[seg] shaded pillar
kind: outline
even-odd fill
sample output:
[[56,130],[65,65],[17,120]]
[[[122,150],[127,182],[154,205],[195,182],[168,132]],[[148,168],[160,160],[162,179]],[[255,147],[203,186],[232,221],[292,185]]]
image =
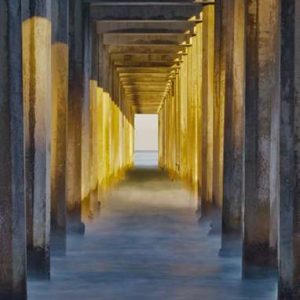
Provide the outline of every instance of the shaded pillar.
[[99,93],[97,92],[99,87],[98,85],[99,75],[99,49],[100,49],[98,37],[97,32],[96,22],[91,23],[91,55],[90,60],[91,66],[90,89],[90,167],[91,165],[90,172],[90,206],[89,204],[90,212],[90,216],[93,217],[97,213],[98,209],[98,190],[99,186],[98,182],[99,154],[99,143],[100,145],[99,127],[100,119],[101,117],[99,113],[100,105]]
[[202,215],[205,216],[211,212],[213,192],[213,144],[214,146],[213,135],[214,130],[213,125],[214,89],[214,51],[210,50],[214,48],[214,4],[208,4],[203,7],[203,27],[202,31],[203,41],[203,52],[202,77],[203,81],[202,90],[202,126],[203,124],[202,137],[203,141],[202,146],[202,173],[203,171],[202,180]]
[[23,11],[23,72],[25,115],[25,142],[26,164],[26,184],[28,187],[26,191],[27,213],[29,233],[28,234],[28,263],[29,273],[32,277],[46,279],[50,277],[50,193],[51,156],[50,154],[51,134],[51,115],[52,107],[51,84],[51,0],[37,1],[29,0],[24,2]]
[[66,164],[67,154],[66,150],[67,132],[67,113],[68,91],[68,61],[69,51],[68,47],[69,23],[69,19],[68,15],[69,9],[69,0],[53,0],[52,3],[52,103],[53,107],[52,112],[52,132],[51,155],[51,252],[55,255],[65,255],[66,249]]
[[21,35],[22,31],[21,22],[21,1],[17,0],[0,0],[0,7],[0,113],[0,134],[1,138],[0,155],[0,191],[1,195],[0,208],[0,218],[1,222],[0,239],[0,299],[13,300],[26,300],[26,241],[25,198],[24,165],[23,108],[22,85],[22,43]]
[[245,55],[244,32],[244,25],[245,21],[244,12],[244,1],[238,0],[224,2],[221,4],[222,16],[221,64],[220,85],[220,101],[223,101],[225,106],[224,119],[224,186],[222,213],[222,243],[221,254],[230,255],[240,253],[241,217],[241,211],[243,196],[243,185],[244,133],[243,129],[244,125],[244,84],[245,72],[244,63]]
[[224,96],[221,92],[221,72],[223,72],[224,65],[223,60],[221,48],[222,38],[222,5],[220,0],[215,1],[215,48],[214,81],[214,97],[215,101],[214,106],[214,157],[213,180],[213,201],[214,205],[218,208],[222,208],[223,198],[223,166],[224,154],[223,156],[224,148]]
[[243,272],[244,276],[252,275],[253,267],[262,266],[266,267],[271,264],[270,238],[271,219],[270,214],[270,173],[271,167],[270,162],[272,110],[272,106],[278,94],[278,76],[279,70],[278,55],[279,33],[278,21],[279,15],[279,4],[277,0],[248,0],[246,6],[247,29],[246,40],[246,85],[245,108],[245,198],[243,211],[244,215],[243,246]]
[[68,109],[67,136],[67,231],[73,233],[84,233],[84,225],[81,220],[81,123],[82,125],[81,117],[83,97],[83,49],[82,18],[82,12],[83,6],[81,0],[69,1],[69,24],[70,28],[69,33],[69,86]]
[[84,83],[83,90],[84,91],[83,98],[82,106],[81,135],[81,180],[82,184],[81,193],[81,199],[89,208],[90,188],[90,179],[91,163],[90,159],[91,143],[90,144],[91,122],[92,119],[91,114],[90,89],[91,67],[91,40],[90,36],[91,32],[89,16],[89,4],[85,3],[87,4],[83,4],[82,12],[83,16],[83,47],[84,51],[83,56],[83,79]]
[[279,268],[278,299],[283,300],[295,300],[300,298],[300,286],[299,282],[300,270],[300,243],[299,238],[300,234],[299,191],[300,182],[299,154],[299,139],[300,135],[299,126],[299,93],[300,73],[299,69],[300,55],[299,43],[300,39],[299,29],[300,15],[300,6],[297,0],[281,1],[281,18],[280,22],[281,44],[281,67],[280,76],[281,82],[280,86],[281,90],[280,95],[280,197],[279,224]]

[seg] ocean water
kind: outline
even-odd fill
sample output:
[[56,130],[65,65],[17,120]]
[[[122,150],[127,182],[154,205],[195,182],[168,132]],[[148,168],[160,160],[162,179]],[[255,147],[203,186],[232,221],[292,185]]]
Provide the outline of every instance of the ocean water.
[[137,167],[147,167],[145,166],[152,167],[157,167],[158,165],[158,151],[135,151],[134,156],[134,160],[136,168]]
[[[259,276],[253,279],[241,280],[241,256],[223,258],[218,255],[221,244],[220,235],[209,235],[209,224],[199,222],[195,202],[180,182],[171,181],[164,172],[152,166],[150,167],[138,167],[128,173],[122,182],[112,190],[102,202],[100,215],[86,225],[85,236],[68,236],[66,257],[51,259],[51,281],[29,281],[29,300],[276,300],[276,278]],[[147,154],[141,161],[145,163],[153,162],[153,155]]]

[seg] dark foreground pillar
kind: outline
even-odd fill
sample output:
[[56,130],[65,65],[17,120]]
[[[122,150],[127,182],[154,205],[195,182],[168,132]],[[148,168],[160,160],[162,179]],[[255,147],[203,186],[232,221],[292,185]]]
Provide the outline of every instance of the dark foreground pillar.
[[278,76],[279,72],[279,4],[277,0],[248,0],[246,6],[247,31],[246,38],[246,81],[245,120],[245,187],[243,244],[243,272],[244,276],[250,276],[255,275],[257,267],[263,267],[263,271],[277,259],[272,259],[270,243],[271,221],[271,186],[270,182],[271,160],[271,144],[272,108],[279,93],[279,80]]
[[225,109],[224,146],[224,191],[222,213],[222,247],[220,253],[222,255],[236,255],[240,253],[241,249],[241,211],[243,196],[243,190],[244,186],[243,181],[244,171],[243,167],[244,151],[244,133],[243,129],[244,121],[244,86],[245,70],[244,66],[245,56],[245,42],[244,38],[245,20],[244,11],[245,7],[243,1],[236,0],[234,1],[222,1],[221,5],[222,15],[221,65],[223,69],[221,75],[221,82],[220,87],[221,91],[221,95],[224,94]]
[[300,135],[299,116],[300,107],[299,94],[299,85],[300,81],[299,64],[300,60],[299,37],[300,8],[299,1],[295,0],[281,1],[281,18],[280,23],[281,29],[281,81],[280,104],[281,113],[280,122],[280,203],[279,226],[279,276],[278,299],[283,300],[293,300],[300,299],[300,283],[299,279],[300,273],[300,212],[300,187],[300,171],[299,162],[300,154],[299,139]]
[[1,197],[0,204],[0,299],[11,300],[26,300],[26,240],[25,230],[26,226],[25,217],[24,184],[23,109],[22,86],[22,55],[21,32],[21,0],[0,0],[0,134],[1,138],[0,153],[0,193]]
[[29,273],[31,277],[39,279],[46,279],[50,277],[50,180],[51,170],[50,166],[51,158],[50,154],[52,105],[51,88],[51,0],[29,0],[22,2],[23,16],[23,72],[25,116],[26,170],[26,184],[27,188],[26,193],[28,228],[28,261]]
[[60,256],[65,255],[66,247],[66,162],[67,154],[66,150],[67,132],[67,113],[68,91],[68,71],[69,49],[68,45],[69,25],[69,0],[53,0],[52,3],[52,103],[53,107],[52,111],[53,115],[52,121],[51,158],[51,253]]
[[84,225],[81,220],[81,194],[82,190],[81,173],[81,134],[82,114],[83,92],[83,34],[82,17],[83,5],[81,0],[74,0],[69,3],[70,22],[69,39],[69,47],[70,45],[69,54],[70,63],[69,66],[69,86],[68,109],[67,140],[67,231],[73,233],[84,233]]

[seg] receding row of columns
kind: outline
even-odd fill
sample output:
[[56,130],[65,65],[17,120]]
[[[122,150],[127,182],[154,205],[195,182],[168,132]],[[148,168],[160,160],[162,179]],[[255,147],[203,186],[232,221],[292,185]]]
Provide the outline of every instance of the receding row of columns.
[[2,140],[0,160],[1,160],[0,183],[1,194],[0,209],[0,299],[17,300],[26,299],[26,288],[27,268],[30,278],[43,279],[50,279],[50,255],[66,255],[66,233],[84,233],[84,224],[99,211],[100,201],[108,187],[120,177],[125,169],[131,167],[133,162],[133,114],[130,108],[122,102],[122,90],[113,78],[114,69],[106,58],[106,52],[95,30],[95,24],[89,20],[89,6],[80,0],[46,0],[38,1],[0,0],[0,129]]
[[[214,173],[214,160],[220,161],[219,157],[221,151],[214,151],[214,144],[216,139],[214,131],[214,116],[221,113],[214,105],[214,59],[215,55],[213,50],[215,41],[214,28],[215,24],[214,5],[205,5],[202,12],[203,21],[196,24],[194,34],[190,39],[182,55],[181,59],[170,80],[170,88],[166,91],[165,100],[159,112],[160,120],[160,152],[159,156],[160,166],[167,169],[172,176],[182,179],[187,182],[197,199],[199,197],[200,201],[195,204],[202,215],[208,214],[213,206],[220,206],[221,202],[219,198],[220,187],[213,181],[218,181],[223,167],[218,165]],[[214,194],[219,195],[214,198]]]
[[[188,182],[197,195],[202,216],[208,216],[211,207],[222,208],[222,248],[220,254],[225,255],[235,254],[235,250],[242,249],[243,269],[243,277],[252,276],[258,268],[263,267],[265,271],[277,267],[279,274],[279,284],[278,295],[279,299],[299,299],[299,277],[298,206],[298,123],[299,49],[300,45],[299,34],[300,5],[294,0],[283,1],[267,0],[234,0],[232,1],[216,1],[215,5],[204,5],[202,12],[202,22],[197,25],[196,36],[192,38],[172,79],[171,88],[167,92],[160,113],[160,165]],[[180,107],[180,112],[176,112],[176,107]],[[179,142],[175,136],[180,136]]]

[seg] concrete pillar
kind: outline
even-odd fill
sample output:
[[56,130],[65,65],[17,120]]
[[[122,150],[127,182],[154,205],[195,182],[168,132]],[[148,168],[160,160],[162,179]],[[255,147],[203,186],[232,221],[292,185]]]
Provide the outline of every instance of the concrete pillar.
[[209,213],[212,203],[213,179],[213,118],[214,96],[214,51],[210,51],[214,48],[214,4],[208,4],[203,7],[203,66],[202,75],[203,80],[202,93],[202,111],[203,127],[202,136],[203,140],[202,149],[202,173],[203,171],[202,180],[202,213],[204,217]]
[[203,95],[202,91],[203,83],[203,79],[202,81],[203,75],[203,42],[202,35],[203,23],[199,23],[196,25],[197,43],[197,55],[198,59],[197,60],[198,76],[197,101],[197,134],[198,138],[197,157],[198,157],[197,161],[198,165],[197,167],[198,175],[197,173],[198,183],[198,209],[197,211],[201,218],[201,201],[203,177],[204,172],[203,171],[202,151],[203,145],[203,127],[202,123],[203,119],[202,101]]
[[90,160],[91,164],[90,175],[90,212],[92,217],[97,213],[98,207],[98,181],[99,155],[98,156],[99,150],[99,128],[98,124],[100,119],[99,112],[100,103],[98,98],[97,89],[98,91],[99,68],[99,51],[98,36],[96,30],[96,22],[91,25],[91,67],[90,90],[90,154]]
[[67,144],[67,112],[68,92],[69,46],[68,48],[69,25],[69,0],[53,0],[52,3],[52,106],[52,128],[51,151],[51,252],[55,255],[65,255],[66,249],[66,164],[67,154],[66,150]]
[[70,20],[69,41],[69,86],[68,109],[67,140],[67,231],[75,233],[84,233],[84,225],[81,220],[81,122],[83,95],[83,50],[82,19],[82,0],[75,0],[69,2],[69,16]]
[[8,300],[26,300],[26,242],[25,197],[24,168],[23,104],[22,89],[22,42],[21,36],[22,30],[21,23],[22,19],[21,14],[21,1],[17,0],[0,0],[0,7],[0,113],[0,133],[1,137],[0,156],[0,191],[1,195],[0,208],[0,218],[1,222],[0,239],[0,298]]
[[91,146],[90,142],[91,124],[91,116],[90,89],[91,67],[91,30],[89,16],[89,4],[84,4],[82,10],[83,8],[83,44],[84,48],[83,63],[83,67],[84,95],[82,105],[82,125],[81,129],[82,135],[81,147],[82,151],[81,156],[81,176],[82,186],[81,197],[81,201],[85,202],[89,207],[90,187],[90,179],[91,165],[90,156]]
[[214,71],[214,100],[215,98],[214,107],[214,152],[213,179],[213,203],[219,210],[222,206],[223,200],[223,172],[224,150],[224,98],[221,92],[221,72],[225,71],[221,68],[224,68],[223,57],[223,53],[221,49],[222,35],[222,7],[221,0],[217,0],[215,3],[215,41],[214,54],[215,58]]
[[279,270],[278,299],[282,300],[293,299],[299,299],[300,295],[300,290],[299,279],[300,269],[299,214],[299,147],[299,86],[299,60],[300,62],[299,40],[300,4],[295,0],[281,1],[281,18],[280,22],[281,44],[281,54],[280,58],[281,66],[280,77],[281,81],[280,86],[280,159],[280,198],[279,221]]
[[29,274],[36,278],[50,278],[50,272],[50,203],[51,157],[50,153],[51,133],[51,112],[52,108],[51,83],[51,0],[45,0],[37,2],[29,0],[28,2],[24,2],[23,13],[23,72],[25,115],[25,135],[26,153],[30,158],[30,164],[27,160],[26,183],[29,188],[29,192],[26,196],[28,211],[28,218],[30,218],[29,228],[31,231],[29,235],[28,248]]
[[244,28],[245,21],[244,12],[244,1],[238,0],[221,3],[222,15],[222,32],[220,66],[220,89],[219,93],[220,101],[225,103],[224,120],[224,188],[222,211],[222,243],[221,254],[234,254],[240,251],[241,217],[241,208],[243,197],[243,174],[244,133],[243,129],[244,125],[244,84],[245,72],[244,63],[245,59]]
[[270,230],[271,226],[270,209],[271,204],[270,197],[270,173],[271,167],[270,163],[272,106],[278,94],[278,74],[279,70],[278,57],[279,29],[278,25],[279,11],[279,4],[277,0],[248,0],[246,6],[247,31],[246,38],[246,83],[245,106],[245,198],[243,211],[244,215],[243,246],[243,272],[244,276],[252,275],[253,266],[267,266],[271,264],[270,241]]

